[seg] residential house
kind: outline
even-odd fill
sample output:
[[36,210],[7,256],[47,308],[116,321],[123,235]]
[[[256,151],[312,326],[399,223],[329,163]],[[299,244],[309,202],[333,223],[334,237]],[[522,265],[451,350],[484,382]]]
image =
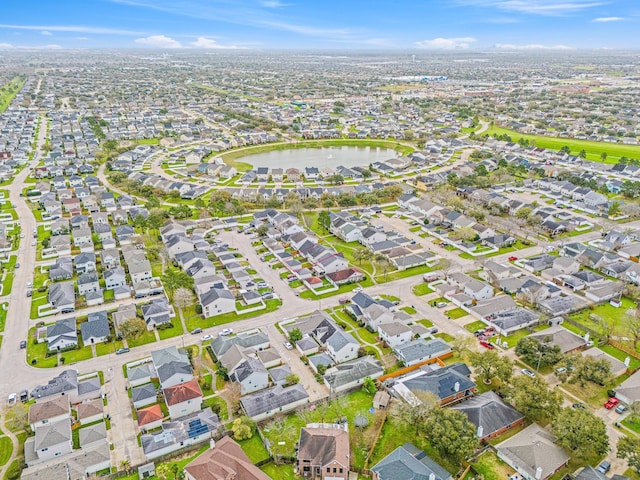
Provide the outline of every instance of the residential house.
[[202,402],[203,395],[199,385],[197,379],[192,379],[183,383],[163,388],[164,397],[168,408],[170,417],[174,419],[186,416],[200,411]]
[[35,432],[37,427],[50,423],[54,423],[66,419],[70,418],[71,413],[70,408],[69,396],[59,396],[32,404],[29,408],[28,417],[28,422],[33,432]]
[[469,378],[471,373],[467,365],[461,362],[457,362],[440,368],[435,364],[431,364],[428,370],[410,374],[397,380],[392,387],[397,394],[410,404],[415,405],[421,402],[412,392],[419,391],[433,394],[443,406],[461,401],[473,395],[476,390],[476,384]]
[[393,347],[394,353],[400,362],[406,366],[410,366],[436,358],[446,358],[452,355],[452,349],[450,345],[440,338],[437,337],[429,340],[418,339],[405,343]]
[[279,385],[259,391],[241,398],[240,402],[245,413],[255,421],[261,421],[274,415],[288,412],[309,403],[309,395],[301,384],[295,384],[288,387],[283,387]]
[[371,468],[373,480],[453,480],[452,476],[449,472],[434,461],[423,451],[419,449],[410,443],[405,443],[404,445],[397,448],[385,457],[378,463]]
[[77,282],[78,290],[78,295],[86,295],[92,292],[99,292],[100,288],[98,276],[96,272],[92,272],[88,273],[84,273],[78,276]]
[[142,305],[141,309],[143,317],[147,325],[147,329],[151,330],[158,325],[169,323],[171,322],[172,311],[166,298],[157,298],[146,304]]
[[332,393],[337,393],[350,390],[356,388],[360,388],[366,378],[376,379],[384,373],[384,369],[379,361],[367,355],[344,363],[342,363],[334,366],[326,370],[324,377],[324,381]]
[[206,318],[235,311],[235,297],[228,289],[212,288],[199,296],[199,301],[202,306],[203,314]]
[[47,347],[48,351],[60,351],[68,348],[77,346],[78,342],[75,319],[74,317],[60,320],[55,323],[47,327],[46,335]]
[[400,322],[390,322],[388,323],[383,323],[378,326],[378,332],[382,341],[391,348],[395,348],[403,344],[412,341],[413,333],[410,327]]
[[126,274],[124,268],[120,266],[116,266],[109,269],[103,271],[103,277],[105,281],[105,288],[108,290],[113,290],[117,288],[127,286],[126,278]]
[[88,321],[81,324],[81,333],[84,346],[108,341],[111,335],[110,328],[106,312],[105,311],[88,314]]
[[492,390],[471,398],[450,408],[463,412],[468,418],[470,422],[476,426],[478,439],[486,441],[499,435],[514,427],[523,424],[525,420],[525,416],[510,405],[504,403],[500,397]]
[[313,480],[348,480],[350,465],[350,453],[349,434],[346,427],[342,424],[312,424],[301,429],[295,469],[297,473],[305,478]]
[[251,358],[247,358],[242,361],[233,371],[230,376],[231,380],[239,383],[241,387],[241,394],[244,395],[266,388],[269,383],[269,376],[267,370],[263,364],[259,359]]

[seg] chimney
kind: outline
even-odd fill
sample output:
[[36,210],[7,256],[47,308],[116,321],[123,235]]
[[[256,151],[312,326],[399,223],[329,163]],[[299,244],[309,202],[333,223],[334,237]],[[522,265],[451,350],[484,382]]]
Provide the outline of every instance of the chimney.
[[480,425],[477,430],[477,437],[479,438],[483,438],[483,427],[484,426]]
[[542,476],[542,467],[537,467],[535,472],[535,476],[536,480],[540,480]]
[[429,480],[435,480],[436,478],[435,473],[431,472],[429,475]]
[[454,385],[454,390],[456,393],[459,392],[460,388],[460,383],[458,382],[457,381]]

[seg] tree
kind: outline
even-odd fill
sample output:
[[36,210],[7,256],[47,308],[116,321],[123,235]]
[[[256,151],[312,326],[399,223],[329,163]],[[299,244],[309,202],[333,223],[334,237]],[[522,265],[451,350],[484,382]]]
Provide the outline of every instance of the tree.
[[612,382],[613,377],[611,370],[611,365],[607,359],[588,356],[583,356],[576,359],[576,362],[569,378],[569,383],[577,383],[583,388],[587,383],[591,382],[601,386],[607,385]]
[[285,377],[285,381],[287,385],[293,385],[299,383],[300,379],[296,374],[291,373]]
[[471,349],[476,342],[474,341],[473,337],[464,335],[457,336],[450,342],[452,350],[458,357],[461,357],[463,353]]
[[331,221],[330,214],[328,210],[321,210],[318,215],[318,224],[322,226],[325,231],[325,232],[329,229],[331,225]]
[[552,423],[553,432],[557,439],[558,444],[574,453],[578,456],[584,458],[592,454],[603,455],[608,452],[609,448],[607,429],[603,420],[595,416],[589,411],[584,409],[564,408]]
[[231,429],[233,431],[235,440],[240,441],[252,438],[255,430],[255,422],[247,416],[244,416],[237,418],[233,421]]
[[178,287],[174,293],[174,304],[181,310],[185,309],[194,303],[194,293],[190,290],[183,287]]
[[167,294],[169,301],[173,303],[174,294],[177,289],[180,288],[192,289],[193,285],[193,279],[183,271],[171,268],[167,268],[162,276],[162,283]]
[[620,203],[616,201],[612,201],[610,205],[608,211],[608,215],[614,217],[620,213]]
[[142,319],[137,317],[125,321],[120,324],[119,328],[120,334],[127,340],[139,338],[147,329],[146,322]]
[[640,437],[632,436],[623,436],[618,440],[617,447],[617,457],[626,460],[630,466],[640,475]]
[[523,375],[515,377],[512,381],[510,386],[506,390],[507,397],[516,407],[520,411],[531,421],[549,420],[555,417],[560,408],[563,398],[558,391],[549,389],[545,381],[537,377],[532,378]]
[[563,353],[559,346],[542,342],[536,338],[529,337],[525,337],[520,340],[516,346],[515,353],[522,358],[528,365],[535,366],[537,371],[541,367],[557,364],[563,357]]
[[417,436],[420,432],[425,433],[426,421],[432,411],[437,406],[438,402],[434,395],[426,392],[416,392],[416,395],[420,401],[420,404],[413,406],[405,402],[396,403],[391,410],[390,414],[402,422],[415,426],[415,433]]
[[375,262],[382,270],[384,274],[384,278],[386,282],[387,279],[387,274],[391,267],[391,265],[389,261],[385,255],[380,254],[375,257]]
[[530,207],[522,207],[516,211],[515,216],[517,219],[525,221],[528,219],[532,212],[532,208]]
[[299,328],[293,328],[289,333],[289,340],[293,343],[297,342],[303,338],[303,334]]
[[370,377],[366,377],[363,382],[362,391],[370,395],[372,395],[376,392],[377,388],[374,380]]
[[493,378],[497,378],[504,383],[508,382],[512,375],[513,365],[511,361],[507,357],[499,355],[495,350],[483,352],[471,352],[470,357],[470,363],[474,366],[476,374],[482,379],[485,384],[490,384]]
[[256,228],[256,234],[260,237],[265,237],[267,233],[269,230],[269,226],[265,223],[262,224]]
[[601,161],[605,162],[607,158],[607,154],[606,152],[602,152],[600,156]]
[[563,153],[568,154],[570,154],[570,147],[566,145],[564,145],[561,149],[560,151]]
[[319,364],[317,367],[317,371],[319,375],[324,376],[327,370],[327,365],[323,364]]
[[432,444],[439,452],[443,456],[452,457],[459,461],[466,459],[471,456],[478,446],[478,439],[476,435],[476,428],[468,419],[464,413],[458,410],[450,409],[436,408],[431,411],[426,421],[424,428]]
[[637,345],[640,340],[640,318],[638,310],[636,310],[634,315],[625,315],[625,326],[626,330],[633,339],[634,350],[637,349]]
[[475,240],[478,235],[476,231],[471,227],[463,227],[454,231],[451,235],[452,238],[466,242]]
[[638,400],[633,402],[628,406],[629,412],[629,420],[634,422],[640,420],[640,400]]
[[358,262],[358,265],[362,265],[363,261],[369,258],[370,254],[370,253],[366,248],[362,247],[357,247],[352,253],[352,254],[354,261]]
[[583,149],[579,152],[578,156],[583,159],[586,159],[586,155],[587,155],[585,150]]

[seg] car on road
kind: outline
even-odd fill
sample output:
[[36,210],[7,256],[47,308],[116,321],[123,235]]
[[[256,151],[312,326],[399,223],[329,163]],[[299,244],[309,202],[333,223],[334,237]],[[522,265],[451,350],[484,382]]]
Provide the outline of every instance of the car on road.
[[214,338],[213,335],[210,334],[206,334],[201,337],[201,341],[204,342],[211,340]]
[[479,344],[486,348],[491,350],[495,348],[495,346],[494,345],[490,343],[485,340],[480,340]]
[[437,327],[433,327],[432,329],[431,327],[430,334],[434,335],[435,334],[439,332],[437,331],[439,331]]
[[603,474],[605,474],[609,471],[611,467],[611,463],[607,461],[604,461],[600,463],[596,469],[598,471]]
[[36,242],[37,243],[34,239],[31,243],[31,246],[36,246]]
[[17,394],[15,393],[11,393],[8,397],[8,404],[10,407],[14,405],[15,405],[17,398]]
[[566,367],[560,367],[555,370],[556,375],[557,374],[562,374],[568,371]]
[[194,334],[198,334],[203,332],[202,328],[198,327],[194,329],[189,333]]
[[287,350],[292,350],[293,348],[292,344],[289,342],[285,342],[284,345]]
[[115,352],[115,354],[119,355],[120,354],[128,353],[130,350],[130,349],[126,347],[124,347],[117,349]]
[[25,389],[20,392],[20,400],[23,404],[24,403],[28,402],[29,398],[29,395],[28,390]]
[[485,331],[484,329],[479,329],[474,332],[474,336],[479,337],[483,335],[484,335]]
[[16,269],[20,268],[20,263],[16,263],[14,267]]
[[21,340],[19,345],[20,349],[25,349],[27,346],[27,341],[25,340]]
[[31,281],[27,283],[27,288],[31,288],[33,287],[33,283]]
[[19,237],[22,238],[24,238],[24,234],[22,233],[20,233]]
[[261,297],[266,300],[273,299],[275,298],[275,295],[273,293],[269,292],[264,292],[266,293],[261,294]]
[[260,281],[262,282],[258,282],[257,285],[258,288],[264,288],[268,287],[268,284],[266,282]]
[[514,261],[518,260],[518,257],[516,256],[509,256],[508,259],[508,261]]
[[585,406],[581,403],[574,403],[572,406],[572,408],[577,409],[585,409]]
[[445,242],[440,242],[438,245],[441,247],[444,247],[448,244]]
[[537,375],[532,371],[526,368],[521,370],[521,373],[530,377],[534,377]]
[[31,297],[32,295],[32,290],[28,290],[26,294],[27,297]]
[[620,414],[624,413],[627,409],[626,405],[620,404],[615,408],[615,412],[619,414]]
[[359,287],[361,286],[358,287],[353,290],[353,293],[359,293],[363,291],[363,287]]
[[227,336],[232,334],[233,333],[233,329],[229,328],[226,328],[219,332],[220,337],[221,336]]
[[611,397],[605,402],[604,407],[609,410],[615,408],[620,403],[619,399],[615,397]]

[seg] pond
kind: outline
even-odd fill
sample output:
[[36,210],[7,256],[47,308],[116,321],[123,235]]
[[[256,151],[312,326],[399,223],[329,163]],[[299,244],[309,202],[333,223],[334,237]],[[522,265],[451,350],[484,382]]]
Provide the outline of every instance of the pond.
[[347,167],[366,166],[375,162],[388,160],[396,157],[400,154],[392,149],[376,147],[360,147],[344,146],[342,147],[302,148],[298,149],[276,150],[243,157],[239,160],[250,164],[254,167],[284,168],[282,169],[293,168],[303,169],[307,167],[316,167],[320,168],[343,166]]

